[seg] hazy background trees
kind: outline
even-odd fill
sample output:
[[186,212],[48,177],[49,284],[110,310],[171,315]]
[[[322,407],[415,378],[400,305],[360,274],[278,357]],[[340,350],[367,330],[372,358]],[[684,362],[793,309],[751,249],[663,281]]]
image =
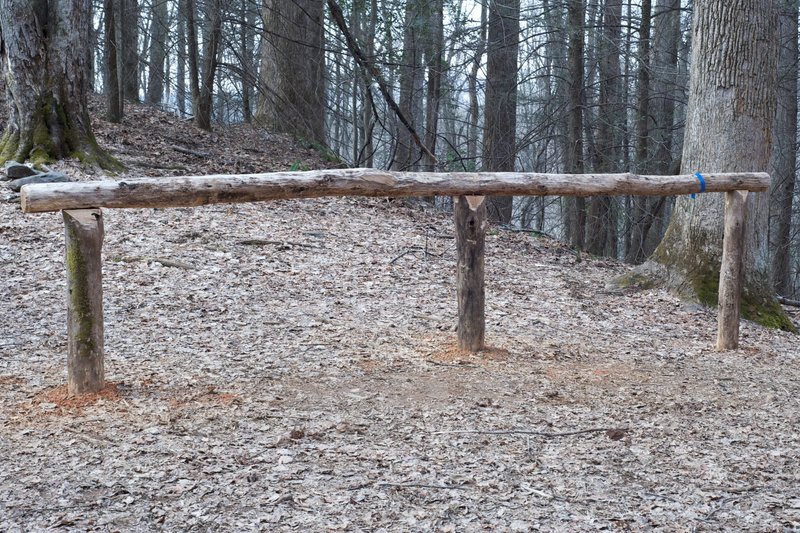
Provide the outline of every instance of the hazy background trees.
[[[686,115],[693,1],[687,0],[338,0],[346,26],[367,61],[357,61],[323,1],[298,0],[95,0],[93,7],[91,85],[107,97],[109,119],[124,120],[124,102],[141,101],[190,118],[206,129],[254,119],[257,126],[294,135],[313,146],[324,147],[346,164],[408,170],[510,170],[544,172],[631,172],[665,174],[679,172]],[[642,263],[657,247],[670,221],[676,199],[611,197],[582,199],[538,198],[494,199],[489,210],[496,221],[547,233],[593,253]],[[770,167],[775,179],[769,203],[769,247],[776,286],[784,296],[797,297],[800,280],[797,209],[795,198],[797,127],[797,7],[794,1],[780,0],[779,90]],[[379,79],[388,87],[388,97],[380,90]],[[427,156],[422,144],[436,157]]]

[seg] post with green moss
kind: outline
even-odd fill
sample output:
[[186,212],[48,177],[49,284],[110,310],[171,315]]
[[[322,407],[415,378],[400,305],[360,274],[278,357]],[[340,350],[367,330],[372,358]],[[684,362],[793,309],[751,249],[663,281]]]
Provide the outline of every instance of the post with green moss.
[[104,234],[102,216],[100,209],[62,210],[65,223],[66,246],[68,350],[68,389],[70,394],[96,393],[104,387],[104,334],[102,293],[101,248]]
[[744,235],[747,191],[730,191],[725,194],[723,248],[719,284],[719,304],[717,346],[718,351],[734,349],[738,348],[739,334],[740,309],[743,275],[742,271],[744,247]]

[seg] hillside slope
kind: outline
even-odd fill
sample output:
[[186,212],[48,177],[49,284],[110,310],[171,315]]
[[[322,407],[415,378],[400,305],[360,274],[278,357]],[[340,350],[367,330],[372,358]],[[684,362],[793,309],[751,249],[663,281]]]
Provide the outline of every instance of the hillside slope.
[[[344,198],[178,209],[107,210],[104,254],[107,378],[113,383],[102,396],[79,402],[65,397],[65,327],[62,223],[58,214],[22,215],[15,203],[0,202],[0,315],[5,326],[0,336],[0,530],[187,530],[243,531],[324,530],[448,531],[731,530],[773,531],[800,527],[800,358],[796,336],[744,322],[741,350],[720,354],[713,351],[716,314],[656,290],[624,293],[605,290],[606,282],[629,267],[610,260],[578,259],[566,247],[548,239],[492,230],[487,239],[487,330],[492,352],[472,357],[455,351],[454,233],[448,214],[396,202]],[[100,136],[125,163],[138,162],[131,174],[226,172],[323,165],[313,152],[293,149],[289,140],[238,129],[203,136],[189,125],[140,107],[141,117],[120,127],[97,123]],[[57,166],[83,180],[74,162]],[[206,158],[176,151],[172,145],[212,155]],[[156,163],[185,169],[144,167]]]

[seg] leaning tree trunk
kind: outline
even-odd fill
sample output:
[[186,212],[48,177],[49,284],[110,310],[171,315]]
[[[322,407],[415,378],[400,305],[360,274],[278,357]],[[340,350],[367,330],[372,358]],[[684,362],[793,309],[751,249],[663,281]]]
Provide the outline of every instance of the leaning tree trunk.
[[110,168],[117,167],[117,163],[99,148],[92,132],[87,107],[86,53],[84,49],[89,30],[90,0],[0,0],[0,35],[2,39],[0,58],[5,67],[4,71],[8,109],[8,122],[0,143],[0,161],[29,159],[38,164],[73,155],[84,162]]
[[262,66],[260,76],[262,96],[256,119],[273,130],[292,134],[310,141],[324,145],[326,141],[324,124],[325,110],[324,56],[324,2],[317,0],[265,0],[263,11],[265,33],[262,43]]
[[[772,123],[775,115],[778,45],[776,38],[778,33],[777,7],[773,0],[696,0],[694,6],[693,42],[688,109],[682,160],[682,173],[761,171],[767,170],[770,153]],[[702,193],[695,199],[684,197],[678,199],[666,235],[652,256],[639,271],[653,277],[684,296],[697,299],[708,305],[717,305],[723,230],[723,195]],[[768,197],[767,193],[750,193],[746,199],[747,215],[744,246],[742,316],[767,326],[794,329],[776,300],[772,288],[767,248],[767,219]]]

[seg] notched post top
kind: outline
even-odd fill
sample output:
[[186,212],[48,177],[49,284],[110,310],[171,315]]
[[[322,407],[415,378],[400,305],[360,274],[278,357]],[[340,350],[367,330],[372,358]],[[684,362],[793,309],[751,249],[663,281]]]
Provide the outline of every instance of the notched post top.
[[469,206],[470,210],[475,211],[482,205],[485,199],[485,196],[465,196],[466,199]]

